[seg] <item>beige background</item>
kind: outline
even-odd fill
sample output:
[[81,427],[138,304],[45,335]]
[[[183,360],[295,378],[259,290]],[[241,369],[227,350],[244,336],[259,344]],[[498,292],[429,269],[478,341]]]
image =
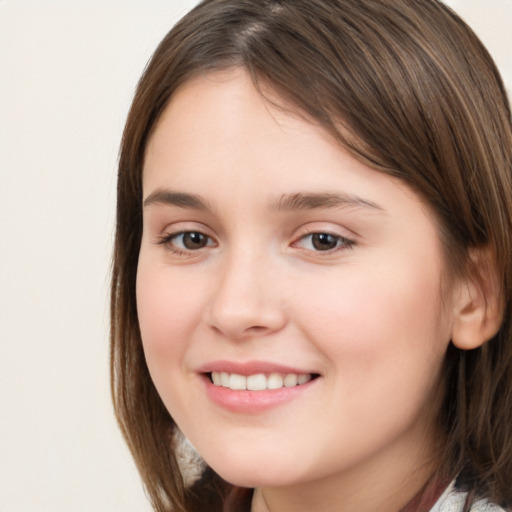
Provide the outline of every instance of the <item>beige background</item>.
[[[191,0],[82,0],[0,0],[0,477],[0,512],[149,512],[135,469],[114,422],[108,387],[108,320],[107,293],[115,194],[115,166],[121,130],[135,83],[154,47],[180,15],[196,3]],[[512,85],[512,0],[454,0],[449,2],[475,29],[495,56],[511,91]]]

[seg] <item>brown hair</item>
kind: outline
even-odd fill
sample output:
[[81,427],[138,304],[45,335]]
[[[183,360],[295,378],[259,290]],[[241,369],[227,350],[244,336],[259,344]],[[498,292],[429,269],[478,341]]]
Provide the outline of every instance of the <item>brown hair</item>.
[[450,344],[445,363],[446,386],[444,404],[439,416],[447,436],[439,462],[439,475],[452,477],[459,474],[458,485],[471,493],[469,502],[481,496],[507,507],[512,505],[512,131],[509,105],[501,79],[490,56],[472,31],[449,8],[434,0],[205,0],[183,18],[161,42],[140,80],[126,124],[119,160],[117,219],[111,299],[111,372],[113,400],[117,417],[155,510],[220,510],[232,488],[208,467],[194,487],[184,487],[171,440],[175,424],[159,398],[146,366],[138,326],[135,289],[137,263],[142,231],[142,172],[146,144],[157,121],[178,87],[195,75],[234,66],[245,67],[257,83],[270,85],[286,102],[333,134],[346,149],[377,170],[399,178],[424,197],[437,217],[450,271],[460,273],[469,267],[469,248],[486,246],[494,255],[503,295],[504,319],[497,336],[476,350],[463,351]]

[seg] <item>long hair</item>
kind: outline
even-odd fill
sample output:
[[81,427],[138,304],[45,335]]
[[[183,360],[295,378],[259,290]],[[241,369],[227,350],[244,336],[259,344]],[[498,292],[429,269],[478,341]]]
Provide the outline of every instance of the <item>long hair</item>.
[[176,425],[157,394],[145,363],[137,317],[135,281],[142,230],[142,172],[146,145],[158,119],[178,88],[196,75],[237,66],[248,70],[256,87],[263,82],[294,108],[332,134],[344,148],[375,170],[399,178],[414,190],[429,204],[437,221],[448,269],[454,274],[470,271],[469,249],[486,246],[495,256],[505,318],[497,335],[478,349],[464,352],[451,344],[446,355],[444,402],[438,419],[446,436],[438,464],[439,475],[459,477],[458,485],[469,492],[470,501],[482,496],[506,507],[512,504],[512,132],[509,102],[496,66],[478,38],[449,8],[434,0],[205,0],[184,17],[161,42],[140,80],[125,127],[119,159],[117,218],[111,297],[111,377],[113,401],[118,421],[136,462],[152,504],[157,511],[221,510],[233,488],[207,467],[194,486],[184,486],[172,440]]

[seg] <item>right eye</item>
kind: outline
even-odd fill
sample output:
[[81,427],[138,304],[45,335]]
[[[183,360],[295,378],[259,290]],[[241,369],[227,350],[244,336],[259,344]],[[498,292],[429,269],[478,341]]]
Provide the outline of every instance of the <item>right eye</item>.
[[172,233],[164,236],[159,240],[159,244],[166,245],[169,249],[178,253],[190,251],[196,251],[206,247],[214,246],[215,244],[211,237],[199,231],[182,231],[184,232]]

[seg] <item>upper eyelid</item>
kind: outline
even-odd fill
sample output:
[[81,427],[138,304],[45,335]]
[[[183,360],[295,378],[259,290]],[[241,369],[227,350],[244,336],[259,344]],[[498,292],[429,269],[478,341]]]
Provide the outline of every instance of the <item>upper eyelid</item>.
[[161,236],[173,235],[175,236],[183,233],[192,232],[198,232],[210,237],[211,239],[216,237],[212,234],[212,230],[206,225],[200,222],[192,221],[179,221],[177,222],[166,223],[161,229],[156,224],[154,227],[154,232]]
[[297,243],[307,238],[316,234],[326,234],[334,237],[340,240],[343,244],[348,246],[350,245],[354,245],[355,241],[351,238],[340,234],[327,231],[314,231],[306,233],[296,238],[292,243],[292,245]]
[[[328,223],[321,221],[315,221],[300,226],[293,231],[289,236],[289,244],[292,245],[296,243],[301,239],[316,234],[325,233],[339,238],[354,245],[359,237],[359,235],[346,227],[337,224],[333,226],[332,223]],[[190,221],[181,221],[166,225],[159,233],[154,236],[157,243],[165,243],[165,241],[169,241],[174,237],[187,233],[199,232],[215,243],[219,243],[217,234],[213,234],[211,229],[202,223]]]
[[294,238],[297,240],[302,237],[313,234],[318,233],[324,233],[340,237],[344,239],[349,240],[355,242],[359,235],[355,232],[343,226],[336,225],[336,227],[332,227],[332,223],[327,223],[331,225],[327,226],[326,227],[326,223],[320,222],[312,222],[304,225],[298,228],[295,232]]
[[296,240],[300,240],[316,234],[324,234],[329,235],[342,240],[349,241],[353,242],[353,241],[350,237],[334,232],[326,230],[316,230],[314,231],[308,232],[299,236]]
[[203,235],[209,239],[215,242],[215,238],[207,233],[201,230],[197,229],[183,229],[175,231],[169,232],[164,232],[157,237],[160,243],[165,243],[165,241],[169,241],[181,235],[189,233],[199,233]]

